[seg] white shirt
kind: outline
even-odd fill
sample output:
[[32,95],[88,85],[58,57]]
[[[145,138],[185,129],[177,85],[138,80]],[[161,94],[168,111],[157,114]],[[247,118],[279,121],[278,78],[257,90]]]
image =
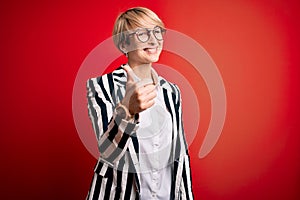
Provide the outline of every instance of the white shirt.
[[[142,200],[158,199],[161,200],[169,200],[171,187],[171,165],[170,161],[172,138],[172,119],[165,105],[163,95],[162,88],[157,84],[157,96],[155,99],[155,104],[143,112],[139,113],[139,127],[137,130],[137,136],[139,143],[139,160],[141,169],[140,178],[140,194]],[[158,76],[155,71],[154,75]]]

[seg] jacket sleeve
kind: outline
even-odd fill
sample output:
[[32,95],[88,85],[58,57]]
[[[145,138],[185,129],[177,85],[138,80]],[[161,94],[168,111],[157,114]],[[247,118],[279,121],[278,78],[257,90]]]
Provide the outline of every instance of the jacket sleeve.
[[185,148],[184,149],[185,152],[181,154],[179,161],[180,162],[182,163],[182,179],[180,185],[180,191],[181,199],[185,199],[190,200],[194,199],[192,185],[191,171],[190,164],[190,159],[188,151],[188,146],[185,137],[184,129],[183,125],[182,108],[182,103],[181,94],[179,89],[176,85],[177,90],[178,98],[177,104],[179,113],[179,134],[182,139],[181,140],[181,148]]
[[112,88],[112,81],[105,75],[99,78],[92,78],[87,81],[87,90],[88,110],[89,116],[92,122],[93,128],[96,134],[99,149],[101,156],[108,164],[112,165],[120,159],[124,154],[131,140],[130,135],[135,132],[138,127],[137,123],[131,123],[118,117],[115,112],[115,106],[114,97],[112,96],[114,92],[110,92]]

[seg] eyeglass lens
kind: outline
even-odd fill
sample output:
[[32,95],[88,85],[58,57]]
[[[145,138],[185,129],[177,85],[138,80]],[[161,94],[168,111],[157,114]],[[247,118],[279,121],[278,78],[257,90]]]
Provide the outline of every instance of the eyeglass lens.
[[146,29],[142,29],[136,32],[136,34],[138,38],[141,42],[147,42],[150,38],[150,32],[153,32],[153,34],[157,40],[163,40],[163,36],[164,32],[161,27],[157,27],[152,30]]

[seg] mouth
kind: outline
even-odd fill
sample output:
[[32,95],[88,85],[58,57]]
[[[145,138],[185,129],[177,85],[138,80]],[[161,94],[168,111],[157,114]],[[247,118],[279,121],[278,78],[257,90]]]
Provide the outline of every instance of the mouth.
[[153,47],[149,48],[144,48],[143,50],[148,53],[150,54],[154,54],[158,52],[158,47]]

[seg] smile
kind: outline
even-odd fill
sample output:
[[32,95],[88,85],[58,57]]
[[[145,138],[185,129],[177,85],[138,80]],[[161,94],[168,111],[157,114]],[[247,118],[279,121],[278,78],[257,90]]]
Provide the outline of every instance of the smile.
[[153,54],[157,53],[158,49],[157,47],[153,48],[144,48],[143,50],[147,52],[148,53]]

